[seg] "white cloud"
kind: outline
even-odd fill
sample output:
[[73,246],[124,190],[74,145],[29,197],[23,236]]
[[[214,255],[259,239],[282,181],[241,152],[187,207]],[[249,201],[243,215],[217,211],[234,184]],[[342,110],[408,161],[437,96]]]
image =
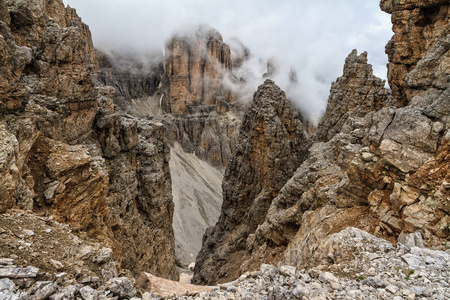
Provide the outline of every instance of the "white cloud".
[[[392,35],[389,15],[382,13],[378,6],[378,0],[319,0],[315,1],[297,0],[179,0],[64,0],[66,4],[77,9],[78,13],[89,26],[92,32],[95,46],[101,49],[117,49],[136,48],[142,50],[158,48],[162,50],[166,41],[175,32],[196,26],[200,23],[205,23],[217,29],[224,36],[224,41],[236,37],[248,47],[254,55],[266,59],[276,57],[286,74],[292,66],[297,72],[301,87],[291,96],[295,102],[313,115],[317,115],[325,108],[331,82],[341,75],[345,58],[355,47],[359,52],[368,51],[375,74],[384,79],[387,72],[385,66],[388,61],[383,48]],[[282,78],[274,78],[281,88],[287,89],[287,81]]]

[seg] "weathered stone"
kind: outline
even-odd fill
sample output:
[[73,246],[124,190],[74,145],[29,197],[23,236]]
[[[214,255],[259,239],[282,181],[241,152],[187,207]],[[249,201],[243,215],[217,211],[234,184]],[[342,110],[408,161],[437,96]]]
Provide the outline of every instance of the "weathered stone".
[[330,140],[333,136],[342,131],[345,123],[350,119],[356,117],[364,117],[369,111],[375,111],[393,104],[393,99],[389,92],[384,88],[384,81],[373,75],[372,66],[367,63],[367,51],[357,56],[357,51],[353,50],[346,59],[343,70],[343,75],[332,83],[327,106],[325,113],[322,117],[317,130],[319,140],[324,141]]
[[[390,14],[393,25],[394,36],[386,46],[386,52],[389,58],[388,71],[388,80],[394,96],[396,99],[397,106],[404,106],[411,101],[416,92],[415,90],[419,85],[412,86],[406,82],[406,75],[415,68],[421,58],[423,58],[430,47],[441,35],[444,30],[448,30],[449,11],[449,5],[447,1],[440,0],[422,1],[404,1],[382,0],[380,4],[381,9]],[[432,76],[428,77],[423,72],[423,78],[428,78],[425,82],[425,86],[429,87],[436,77]]]
[[112,249],[103,247],[105,248],[103,248],[101,249],[96,257],[93,258],[93,262],[99,263],[104,263],[110,260],[112,253]]
[[37,276],[39,269],[32,266],[29,266],[24,268],[6,267],[1,267],[0,270],[0,278],[34,278]]
[[51,282],[42,286],[35,292],[33,297],[30,299],[37,299],[35,300],[42,299],[46,299],[52,295],[56,292],[58,288],[58,284],[55,282]]
[[[284,92],[279,89],[272,80],[267,80],[259,88],[255,94],[253,103],[245,114],[243,123],[239,138],[238,148],[226,171],[223,186],[224,200],[222,208],[222,215],[214,228],[209,228],[204,237],[202,249],[197,258],[193,283],[213,283],[225,273],[228,279],[236,278],[242,271],[231,268],[234,256],[238,257],[241,262],[245,256],[246,241],[262,222],[274,197],[304,159],[310,142],[298,113],[287,100]],[[215,261],[216,253],[223,257],[219,261]],[[229,258],[224,259],[223,255]]]
[[117,296],[121,299],[134,297],[136,295],[136,291],[133,284],[128,278],[124,277],[119,277],[121,278],[114,278],[108,281],[107,285],[106,283],[106,288],[110,290],[113,294]]
[[16,290],[16,286],[14,282],[11,279],[7,278],[2,278],[4,279],[0,279],[0,292],[2,293],[9,292],[14,293]]
[[177,115],[190,113],[197,108],[210,106],[219,112],[221,102],[229,103],[235,101],[234,96],[222,87],[221,79],[226,75],[226,72],[230,72],[232,67],[230,49],[223,41],[222,36],[214,29],[205,27],[201,27],[191,36],[177,36],[167,43],[166,48],[166,58],[165,67],[168,83],[168,90],[163,99],[163,107],[164,111]]
[[83,286],[79,291],[81,295],[84,300],[93,300],[98,299],[98,292],[91,287],[89,286]]

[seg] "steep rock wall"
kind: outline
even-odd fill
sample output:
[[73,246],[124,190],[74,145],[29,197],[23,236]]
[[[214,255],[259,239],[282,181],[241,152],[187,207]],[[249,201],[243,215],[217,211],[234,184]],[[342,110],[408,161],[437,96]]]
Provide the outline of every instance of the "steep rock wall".
[[197,31],[174,37],[166,44],[165,73],[162,82],[161,94],[163,111],[171,115],[163,120],[170,130],[169,140],[177,140],[187,152],[194,152],[214,166],[219,167],[226,166],[234,150],[242,116],[241,107],[236,96],[224,86],[223,80],[234,80],[232,73],[232,61],[230,49],[223,41],[222,36],[214,29],[206,27],[200,27]]
[[203,239],[203,245],[196,262],[194,283],[210,284],[217,281],[224,281],[235,278],[241,272],[236,263],[247,258],[246,247],[246,240],[264,220],[270,204],[281,188],[305,158],[310,142],[298,113],[286,97],[285,93],[271,80],[266,80],[255,93],[252,105],[246,112],[240,132],[238,145],[235,153],[226,170],[223,185],[223,202],[221,215],[217,224],[207,230]]
[[231,72],[232,63],[230,49],[224,42],[220,33],[213,29],[201,27],[191,35],[177,36],[167,43],[166,48],[166,56],[165,69],[167,77],[167,87],[168,91],[163,104],[164,111],[169,112],[175,115],[191,113],[196,111],[207,110],[205,111],[214,110],[220,112],[228,111],[228,105],[236,100],[232,93],[223,88],[221,81],[227,72]]
[[[450,4],[444,0],[410,1],[386,0],[381,0],[380,5],[381,9],[391,15],[392,25],[392,29],[394,33],[393,37],[386,46],[386,52],[389,58],[388,71],[388,80],[394,96],[396,100],[397,106],[404,106],[409,103],[416,93],[421,91],[430,87],[430,84],[419,86],[411,86],[406,83],[406,75],[416,67],[418,61],[422,59],[430,48],[441,35],[444,30],[448,30]],[[438,80],[431,86],[441,89],[445,89],[445,81]]]
[[58,221],[70,223],[75,230],[84,232],[114,249],[113,255],[122,268],[130,269],[135,273],[147,271],[173,278],[177,277],[174,264],[174,244],[172,224],[173,205],[170,192],[169,151],[162,126],[150,122],[122,116],[115,112],[111,97],[114,92],[113,88],[104,87],[100,89],[96,87],[94,50],[89,29],[76,14],[74,9],[64,7],[62,1],[56,0],[49,1],[21,0],[1,3],[0,10],[1,55],[0,84],[0,212],[16,207],[33,210],[37,213],[50,214]]
[[325,113],[322,117],[317,131],[318,139],[322,141],[329,141],[333,136],[341,131],[344,124],[350,116],[363,117],[369,112],[378,110],[382,108],[393,104],[393,99],[389,92],[384,88],[385,81],[382,80],[373,75],[372,66],[367,63],[367,51],[357,56],[357,51],[353,50],[351,54],[346,58],[343,70],[343,75],[333,82],[331,86],[327,107]]

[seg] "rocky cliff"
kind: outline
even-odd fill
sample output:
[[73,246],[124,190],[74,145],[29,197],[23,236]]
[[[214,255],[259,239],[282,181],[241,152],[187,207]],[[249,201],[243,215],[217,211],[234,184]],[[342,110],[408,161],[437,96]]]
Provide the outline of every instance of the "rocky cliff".
[[415,69],[419,61],[423,58],[438,39],[441,39],[448,34],[449,26],[449,14],[450,4],[445,0],[415,1],[407,1],[381,0],[380,5],[381,9],[390,14],[393,26],[394,36],[386,46],[386,52],[389,58],[388,71],[388,80],[394,96],[396,100],[397,106],[404,106],[410,102],[415,95],[431,87],[444,90],[448,81],[445,77],[440,77],[435,73],[426,73],[428,79],[424,82],[418,82],[414,85],[406,83],[406,77],[408,73]]
[[166,44],[166,56],[165,69],[167,77],[167,93],[163,101],[163,105],[164,111],[177,115],[190,113],[198,111],[211,111],[224,112],[229,110],[229,105],[236,101],[234,95],[223,87],[221,82],[225,76],[227,72],[231,72],[232,65],[230,48],[224,43],[221,34],[214,29],[204,27],[200,27],[196,32],[183,36],[176,36]]
[[119,52],[109,51],[106,53],[96,50],[96,59],[99,65],[97,73],[101,84],[107,86],[111,86],[115,88],[115,93],[113,96],[114,103],[122,110],[136,116],[144,117],[157,115],[160,109],[160,95],[158,91],[164,71],[164,58],[161,53],[154,53],[150,51],[147,53],[142,53],[135,51]]
[[[241,106],[236,96],[222,83],[226,79],[234,78],[232,74],[232,59],[230,49],[223,39],[219,32],[211,28],[202,26],[193,32],[173,37],[166,45],[165,72],[162,82],[161,98],[163,111],[170,114],[164,121],[170,132],[169,140],[178,141],[186,152],[195,152],[196,155],[217,167],[226,166],[235,148],[241,119]],[[245,60],[237,55],[233,60]]]
[[227,167],[223,184],[224,197],[221,214],[218,222],[214,227],[208,228],[203,239],[203,247],[197,258],[195,270],[194,282],[210,284],[219,280],[223,281],[235,278],[241,271],[235,261],[242,261],[247,257],[246,244],[249,237],[264,220],[272,201],[284,184],[292,175],[296,169],[306,157],[309,141],[304,125],[301,120],[298,113],[287,99],[285,94],[272,80],[266,80],[255,93],[252,104],[245,114],[239,136],[239,141],[235,154]]
[[248,56],[248,50],[234,54],[232,59],[230,50],[220,34],[214,29],[202,26],[195,31],[177,35],[167,42],[165,58],[155,53],[121,52],[113,52],[103,53],[97,50],[96,59],[99,66],[98,77],[101,84],[112,86],[117,90],[113,96],[114,102],[122,110],[134,116],[151,118],[165,124],[167,131],[167,138],[171,143],[176,142],[180,143],[186,152],[194,153],[202,159],[219,168],[224,168],[235,149],[243,109],[236,96],[222,84],[224,80],[235,80],[232,74],[232,60],[243,62]]
[[373,75],[372,66],[367,63],[367,51],[357,56],[357,51],[353,50],[351,54],[346,58],[342,76],[332,83],[327,106],[325,113],[321,118],[317,133],[319,141],[327,141],[342,130],[345,123],[349,117],[363,117],[369,112],[378,110],[384,107],[392,105],[393,98],[388,91],[384,88],[385,82]]
[[[340,260],[332,254],[338,249],[325,249],[328,237],[349,226],[356,227],[394,242],[401,237],[414,232],[424,237],[424,244],[431,247],[445,248],[450,237],[449,224],[449,199],[448,149],[450,141],[449,48],[448,16],[448,4],[437,1],[381,1],[381,6],[392,13],[395,34],[392,41],[407,40],[412,47],[390,41],[387,47],[390,58],[389,79],[393,92],[393,99],[383,87],[383,82],[373,76],[365,54],[358,56],[354,51],[347,57],[343,76],[333,83],[326,113],[318,128],[320,141],[309,147],[309,154],[300,161],[293,159],[293,165],[298,167],[289,178],[284,178],[279,189],[273,190],[268,206],[260,213],[257,226],[251,216],[252,208],[260,206],[259,197],[253,198],[251,193],[241,198],[242,187],[250,177],[252,190],[257,192],[266,179],[248,175],[248,168],[235,164],[243,154],[237,151],[228,168],[224,184],[224,202],[218,224],[206,232],[194,275],[195,282],[209,284],[235,278],[247,270],[256,269],[263,262],[286,264],[299,267],[310,267],[320,264],[331,267]],[[245,162],[258,161],[258,166],[264,166],[270,152],[278,149],[268,142],[260,148],[240,137],[238,147],[257,150],[254,156],[246,157]],[[420,45],[414,62],[407,62],[406,56],[395,51],[411,51],[416,45]],[[261,126],[257,120],[245,119],[240,135],[246,135],[245,129]],[[412,22],[416,13],[424,15],[426,22]],[[394,64],[393,57],[397,52],[401,60]],[[407,18],[408,26],[397,26]],[[279,135],[271,135],[267,140],[277,139]],[[420,32],[427,37],[410,34]]]
[[[174,263],[174,245],[172,225],[173,204],[171,200],[171,185],[169,167],[169,150],[162,125],[124,116],[115,111],[112,99],[115,89],[108,87],[96,88],[96,64],[90,30],[77,15],[74,9],[65,8],[61,0],[44,1],[23,0],[17,1],[1,2],[0,11],[1,44],[0,93],[0,209],[2,213],[11,208],[17,207],[52,216],[58,221],[70,224],[75,231],[85,232],[113,249],[113,256],[121,268],[129,269],[136,273],[146,270],[168,277],[177,278]],[[153,237],[146,240],[142,236]]]

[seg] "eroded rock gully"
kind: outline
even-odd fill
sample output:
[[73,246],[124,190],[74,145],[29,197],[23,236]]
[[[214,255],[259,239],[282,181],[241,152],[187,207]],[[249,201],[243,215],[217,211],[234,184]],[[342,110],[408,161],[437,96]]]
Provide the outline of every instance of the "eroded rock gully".
[[[426,246],[441,249],[448,249],[449,231],[449,194],[448,151],[450,135],[449,53],[448,4],[444,1],[381,1],[381,7],[392,14],[394,36],[386,48],[389,56],[389,82],[393,91],[392,97],[384,88],[384,83],[373,75],[365,53],[358,56],[354,50],[346,60],[343,76],[333,83],[326,112],[317,129],[319,140],[306,149],[301,160],[285,161],[276,167],[272,166],[272,174],[295,165],[292,175],[281,177],[276,189],[270,190],[270,197],[253,196],[260,191],[259,184],[270,187],[272,182],[265,177],[258,177],[278,144],[268,142],[279,135],[266,136],[257,143],[246,139],[249,127],[267,133],[270,126],[256,118],[248,118],[256,109],[254,104],[246,114],[239,139],[238,148],[228,167],[224,184],[224,202],[218,224],[206,232],[195,270],[194,282],[208,284],[234,279],[246,271],[258,268],[262,263],[283,264],[307,268],[320,264],[332,265],[334,260],[325,259],[315,252],[330,235],[350,226],[359,228],[395,243],[398,237],[413,232],[421,232]],[[255,160],[260,168],[254,170],[250,167]],[[258,218],[252,218],[252,211],[258,211]],[[245,182],[252,182],[247,192]]]
[[61,0],[43,1],[22,0],[18,1],[1,2],[0,11],[1,44],[0,95],[0,209],[2,213],[11,208],[16,207],[32,210],[39,214],[52,215],[56,221],[69,223],[74,231],[85,232],[92,238],[96,238],[113,250],[113,256],[120,269],[130,269],[135,275],[144,270],[170,278],[177,278],[174,262],[174,244],[172,224],[173,207],[169,166],[169,147],[166,141],[166,133],[163,125],[124,115],[115,110],[113,102],[114,87],[96,87],[96,64],[90,31],[77,15],[74,9],[65,8]]

